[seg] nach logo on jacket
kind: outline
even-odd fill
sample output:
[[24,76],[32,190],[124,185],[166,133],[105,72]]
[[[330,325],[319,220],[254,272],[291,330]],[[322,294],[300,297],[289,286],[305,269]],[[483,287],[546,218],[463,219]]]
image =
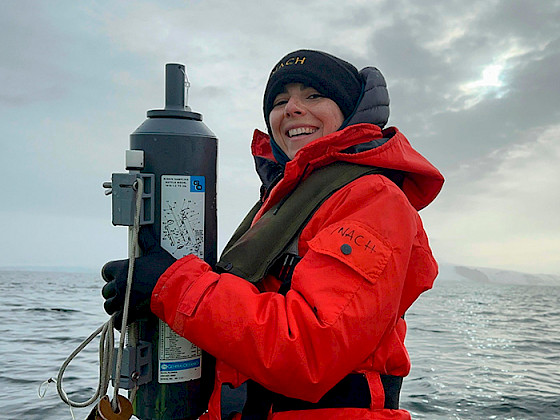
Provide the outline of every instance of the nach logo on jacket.
[[[375,241],[371,238],[357,232],[355,228],[353,228],[342,226],[337,226],[331,233],[331,235],[336,234],[341,236],[359,247],[363,247],[367,251],[371,253],[375,251]],[[345,244],[340,248],[344,247],[342,252],[346,254],[350,253],[352,249],[349,244]]]
[[363,275],[371,281],[375,281],[378,276],[382,273],[392,253],[392,249],[390,243],[379,233],[371,227],[363,223],[356,221],[340,221],[322,230],[312,239],[308,243],[310,249],[320,254],[328,255],[335,258]]

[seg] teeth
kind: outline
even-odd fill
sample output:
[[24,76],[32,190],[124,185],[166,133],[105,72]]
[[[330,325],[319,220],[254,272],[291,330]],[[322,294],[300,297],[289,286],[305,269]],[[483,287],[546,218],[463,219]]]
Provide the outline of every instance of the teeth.
[[296,128],[288,130],[288,136],[291,137],[303,134],[311,134],[317,131],[318,130],[317,128],[305,127],[299,127],[301,128]]

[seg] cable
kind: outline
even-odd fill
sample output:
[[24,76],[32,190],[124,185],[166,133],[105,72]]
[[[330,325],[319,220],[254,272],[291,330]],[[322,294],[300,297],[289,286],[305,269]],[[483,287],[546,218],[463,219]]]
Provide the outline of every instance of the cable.
[[[51,378],[41,384],[38,389],[39,397],[44,398],[46,390],[42,391],[42,387],[52,382],[56,383],[57,391],[62,401],[71,407],[82,408],[87,407],[97,401],[100,396],[106,395],[111,375],[114,355],[114,314],[109,320],[98,328],[73,351],[61,365],[56,379]],[[80,402],[71,400],[63,388],[63,376],[66,369],[75,357],[92,341],[96,338],[101,333],[99,348],[99,380],[95,394],[86,401]],[[129,248],[129,266],[123,311],[122,326],[126,326],[128,321],[130,296],[138,241],[138,235],[140,224],[140,213],[142,201],[143,181],[139,176],[132,187],[136,190],[136,208],[131,241]],[[114,412],[118,412],[118,395],[122,365],[122,361],[125,337],[125,332],[121,332],[120,336],[116,362],[116,369],[114,380],[114,394],[111,406]],[[135,395],[137,388],[133,388],[131,395]]]

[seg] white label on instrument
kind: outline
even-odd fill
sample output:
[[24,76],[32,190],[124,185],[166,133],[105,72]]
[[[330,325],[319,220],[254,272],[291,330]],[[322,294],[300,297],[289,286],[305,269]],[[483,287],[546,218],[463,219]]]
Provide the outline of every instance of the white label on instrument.
[[205,190],[205,176],[200,176],[161,175],[161,246],[177,259],[189,254],[194,254],[201,258],[204,258],[204,212]]
[[158,378],[158,383],[175,383],[193,380],[201,378],[201,366],[202,350],[170,329],[169,326],[160,320],[159,323],[159,355]]
[[[200,258],[204,258],[204,224],[205,178],[200,176],[161,175],[161,246],[177,259],[190,254],[196,255]],[[159,338],[158,383],[175,383],[193,380],[201,378],[201,364],[202,352],[199,348],[174,332],[160,319]]]

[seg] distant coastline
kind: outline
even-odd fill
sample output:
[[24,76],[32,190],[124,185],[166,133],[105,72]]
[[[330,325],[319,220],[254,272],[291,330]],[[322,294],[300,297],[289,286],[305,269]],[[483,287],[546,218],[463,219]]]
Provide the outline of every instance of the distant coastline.
[[438,280],[447,281],[462,281],[466,280],[484,283],[499,284],[527,285],[560,286],[560,275],[540,273],[538,274],[485,267],[477,267],[447,264],[441,264]]
[[[549,286],[560,286],[560,275],[541,273],[537,274],[508,270],[485,267],[476,267],[441,263],[439,269],[438,281],[471,281],[494,284],[540,285]],[[2,266],[0,271],[37,272],[60,273],[68,273],[99,274],[101,268],[64,266]]]

